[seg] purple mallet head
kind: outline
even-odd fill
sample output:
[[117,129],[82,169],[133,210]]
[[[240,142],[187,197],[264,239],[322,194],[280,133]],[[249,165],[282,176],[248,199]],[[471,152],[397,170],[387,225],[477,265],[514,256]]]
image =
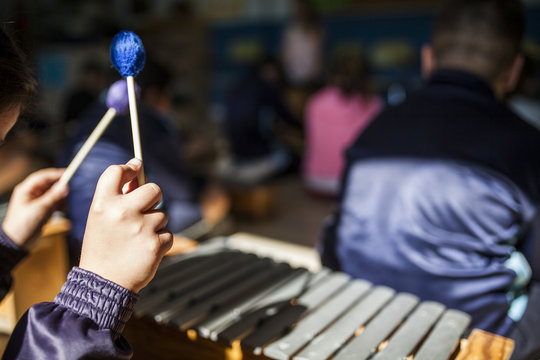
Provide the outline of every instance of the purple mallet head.
[[[129,111],[129,103],[127,85],[127,81],[124,79],[117,81],[111,85],[109,89],[107,94],[106,103],[108,108],[114,108],[118,114],[127,114]],[[135,91],[137,98],[139,98],[140,92],[140,87],[135,83]]]

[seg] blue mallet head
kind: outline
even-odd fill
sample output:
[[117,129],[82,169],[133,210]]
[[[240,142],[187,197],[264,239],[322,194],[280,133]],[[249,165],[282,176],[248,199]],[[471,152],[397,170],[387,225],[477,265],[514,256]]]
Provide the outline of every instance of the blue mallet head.
[[141,40],[135,33],[128,31],[121,31],[113,37],[110,49],[110,56],[112,64],[121,75],[125,78],[129,76],[135,77],[142,69],[145,63],[145,51]]
[[[107,93],[106,102],[108,108],[114,108],[118,114],[127,114],[129,111],[129,100],[128,95],[127,84],[126,80],[122,79],[117,81],[111,85]],[[138,98],[140,94],[140,87],[135,84],[135,93]]]

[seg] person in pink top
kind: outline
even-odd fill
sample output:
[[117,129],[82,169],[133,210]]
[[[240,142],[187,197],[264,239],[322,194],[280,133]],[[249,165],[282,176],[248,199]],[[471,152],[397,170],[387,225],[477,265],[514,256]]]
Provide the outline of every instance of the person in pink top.
[[327,86],[314,95],[308,103],[306,113],[306,147],[303,165],[303,173],[304,183],[308,190],[325,195],[336,195],[339,187],[340,177],[345,163],[344,152],[347,147],[367,126],[383,107],[383,99],[371,93],[368,79],[365,62],[359,54],[348,52],[336,55],[332,63],[330,80]]

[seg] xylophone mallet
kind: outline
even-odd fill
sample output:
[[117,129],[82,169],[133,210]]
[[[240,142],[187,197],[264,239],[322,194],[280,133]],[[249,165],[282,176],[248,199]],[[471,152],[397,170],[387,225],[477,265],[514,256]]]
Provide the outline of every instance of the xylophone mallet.
[[[127,82],[129,106],[131,121],[132,134],[134,149],[134,157],[143,161],[137,110],[135,91],[135,86],[134,77],[143,69],[145,62],[145,52],[142,42],[138,36],[132,32],[128,31],[121,31],[113,37],[110,49],[110,55],[111,61],[114,67]],[[145,183],[145,178],[144,171],[142,168],[138,175],[138,184],[141,185]]]
[[[72,160],[59,180],[59,184],[67,184],[80,166],[90,151],[102,135],[117,114],[126,114],[128,111],[128,98],[126,80],[120,80],[111,85],[108,91],[106,102],[109,109],[102,118]],[[140,92],[137,86],[136,93]]]

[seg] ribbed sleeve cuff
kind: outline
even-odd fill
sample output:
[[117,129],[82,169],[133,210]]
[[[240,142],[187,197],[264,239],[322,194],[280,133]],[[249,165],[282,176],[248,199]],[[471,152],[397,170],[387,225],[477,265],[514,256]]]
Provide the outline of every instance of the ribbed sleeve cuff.
[[139,295],[91,272],[74,266],[60,292],[55,299],[55,303],[65,306],[74,312],[91,319],[102,329],[110,329],[115,339],[120,336],[126,323],[131,316]]
[[28,251],[20,247],[13,242],[0,226],[0,299],[2,299],[8,291],[11,286],[12,280],[11,273],[13,269],[28,253]]

